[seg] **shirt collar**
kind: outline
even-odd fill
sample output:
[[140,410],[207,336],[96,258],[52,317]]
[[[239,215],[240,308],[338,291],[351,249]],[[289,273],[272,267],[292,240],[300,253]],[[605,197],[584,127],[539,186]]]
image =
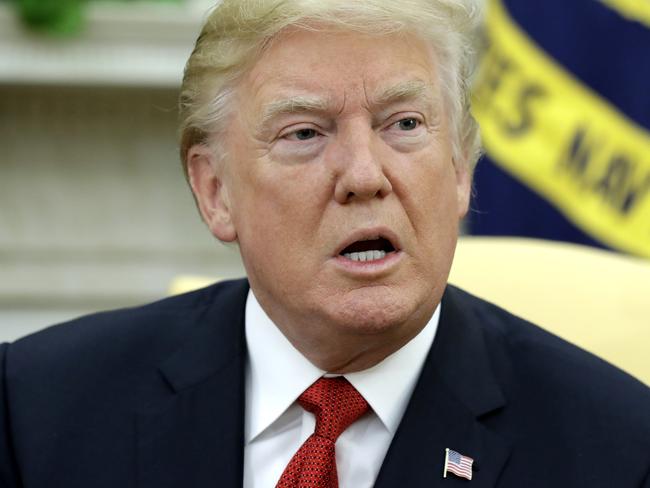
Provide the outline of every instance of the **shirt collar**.
[[[293,346],[262,309],[253,292],[249,290],[246,306],[245,319],[246,339],[248,350],[248,364],[246,378],[246,400],[245,439],[248,444],[278,419],[297,399],[303,391],[326,373],[314,365]],[[418,335],[397,351],[370,369],[344,375],[348,380],[362,395],[387,429],[394,434],[401,420],[437,330],[440,313],[440,304],[428,323]]]

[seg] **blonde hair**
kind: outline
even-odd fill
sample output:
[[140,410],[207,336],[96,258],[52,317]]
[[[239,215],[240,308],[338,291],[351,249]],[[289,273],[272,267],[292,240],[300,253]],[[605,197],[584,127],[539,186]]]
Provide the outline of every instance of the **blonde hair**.
[[194,49],[186,65],[180,97],[180,151],[184,169],[187,176],[187,152],[194,144],[211,144],[220,159],[226,157],[218,137],[233,109],[231,100],[239,79],[262,53],[265,47],[279,33],[290,26],[314,30],[314,24],[373,35],[384,35],[402,32],[413,33],[432,46],[437,56],[443,99],[449,111],[454,161],[466,161],[472,170],[480,154],[480,138],[478,126],[470,112],[470,80],[476,65],[476,34],[481,21],[481,0],[222,0],[210,14],[198,38]]

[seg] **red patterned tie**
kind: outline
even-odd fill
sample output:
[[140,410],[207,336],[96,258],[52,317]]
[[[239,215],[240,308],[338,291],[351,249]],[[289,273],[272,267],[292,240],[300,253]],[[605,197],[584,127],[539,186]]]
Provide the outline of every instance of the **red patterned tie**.
[[368,410],[368,404],[358,391],[343,377],[320,378],[299,397],[298,401],[305,410],[314,413],[316,420],[315,432],[305,441],[290,461],[275,488],[338,488],[338,481],[335,454],[335,443],[340,434]]

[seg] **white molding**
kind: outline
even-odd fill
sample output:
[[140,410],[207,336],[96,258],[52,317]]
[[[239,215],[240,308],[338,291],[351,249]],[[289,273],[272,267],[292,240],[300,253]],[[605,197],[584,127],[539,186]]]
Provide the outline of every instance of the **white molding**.
[[0,84],[67,85],[87,86],[102,85],[145,86],[174,88],[179,87],[184,66],[207,11],[204,7],[172,4],[142,2],[125,4],[105,2],[91,2],[86,6],[84,30],[80,35],[69,38],[63,38],[33,33],[23,27],[8,4],[0,2]]

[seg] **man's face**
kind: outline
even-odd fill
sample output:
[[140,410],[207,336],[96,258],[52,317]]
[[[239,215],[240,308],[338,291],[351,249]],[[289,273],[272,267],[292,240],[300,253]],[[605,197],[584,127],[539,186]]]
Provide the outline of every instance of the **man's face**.
[[407,36],[369,37],[354,33],[293,30],[277,37],[242,82],[237,93],[237,110],[224,137],[227,156],[221,180],[232,232],[224,232],[221,224],[210,226],[220,239],[237,238],[252,288],[268,314],[299,349],[327,335],[333,340],[363,336],[403,342],[412,338],[426,324],[444,290],[455,247],[458,223],[467,210],[470,178],[463,162],[453,165],[448,114],[443,104],[433,53],[421,40]]

